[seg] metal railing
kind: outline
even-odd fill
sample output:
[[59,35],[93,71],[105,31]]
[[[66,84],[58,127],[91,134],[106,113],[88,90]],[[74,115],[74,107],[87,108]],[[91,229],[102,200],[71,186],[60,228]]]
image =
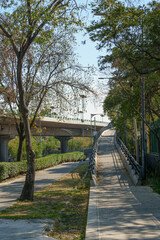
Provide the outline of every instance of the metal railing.
[[142,174],[142,167],[135,159],[129,151],[128,149],[116,133],[116,141],[124,155],[125,155],[126,160],[128,161],[129,165],[131,165],[135,172],[135,174],[139,176],[140,178]]
[[[98,132],[97,133],[94,137],[94,143],[89,159],[89,168],[91,180],[92,179],[96,181],[97,171],[97,155],[98,149],[99,139],[102,133],[106,130],[110,128],[110,124],[107,125],[107,126],[103,128]],[[94,176],[96,177],[93,177]]]
[[[64,120],[62,119],[67,120],[74,120],[86,122],[94,122],[94,120],[83,119],[79,118],[71,118],[60,116],[55,115],[51,114],[46,114],[45,117],[48,117],[57,119],[61,119]],[[108,123],[104,121],[101,121],[97,120],[99,121],[96,120],[97,123],[103,123],[108,124]]]

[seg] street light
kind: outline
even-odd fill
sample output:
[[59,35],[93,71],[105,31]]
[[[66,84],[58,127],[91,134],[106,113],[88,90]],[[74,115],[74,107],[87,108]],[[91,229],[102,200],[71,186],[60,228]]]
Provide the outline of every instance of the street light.
[[[142,92],[142,179],[145,180],[146,178],[146,168],[145,151],[145,83],[144,76],[143,72],[141,76]],[[142,61],[144,61],[144,29],[143,18],[143,14],[142,16]]]
[[[92,117],[93,117],[97,115],[100,115],[101,117],[105,115],[103,114],[93,114],[89,115],[91,116],[90,120],[91,122],[91,147],[92,145],[92,136],[93,138],[92,133]],[[96,134],[96,120],[94,117],[94,137]]]
[[85,108],[84,103],[84,99],[88,97],[87,96],[83,94],[80,95],[80,96],[82,99],[82,112],[81,110],[82,116],[82,122],[84,122],[84,110]]

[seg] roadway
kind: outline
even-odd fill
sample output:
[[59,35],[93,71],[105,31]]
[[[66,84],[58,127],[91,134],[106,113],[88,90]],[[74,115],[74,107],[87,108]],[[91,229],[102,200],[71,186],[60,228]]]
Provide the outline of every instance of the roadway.
[[[105,122],[98,122],[100,121],[95,122],[86,120],[82,121],[79,119],[64,118],[46,117],[42,117],[38,120],[36,120],[34,125],[31,130],[33,136],[53,136],[57,138],[61,143],[61,152],[63,153],[67,152],[68,140],[74,137],[92,137],[96,129],[97,132],[98,131],[102,128],[108,124]],[[7,162],[8,160],[8,142],[16,136],[18,135],[14,118],[2,115],[1,117],[0,115],[0,162]]]
[[[39,119],[35,121],[35,124],[33,128],[32,126],[31,132],[32,130],[32,135],[37,136],[41,135],[42,136],[56,136],[54,137],[61,136],[68,136],[81,137],[79,136],[90,137],[92,133],[93,135],[93,131],[91,131],[91,128],[96,130],[97,131],[98,131],[103,127],[107,125],[109,123],[99,121],[93,122],[95,121],[85,120],[68,118],[52,117],[40,117]],[[1,117],[0,115],[0,136],[9,136],[14,137],[18,135],[16,128],[15,122],[13,118],[2,115]]]

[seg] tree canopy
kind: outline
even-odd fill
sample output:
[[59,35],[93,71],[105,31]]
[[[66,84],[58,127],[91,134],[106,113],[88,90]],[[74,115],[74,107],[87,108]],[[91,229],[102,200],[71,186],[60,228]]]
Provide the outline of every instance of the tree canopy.
[[[104,102],[104,109],[115,124],[120,130],[123,124],[134,117],[137,119],[142,119],[141,108],[142,101],[141,97],[142,93],[141,83],[143,78],[145,84],[146,118],[146,126],[155,121],[155,130],[156,128],[156,124],[155,120],[160,117],[160,103],[159,99],[160,81],[160,3],[157,1],[153,1],[146,5],[138,6],[128,5],[121,1],[115,0],[111,0],[107,1],[103,0],[100,1],[96,0],[92,2],[92,10],[96,18],[87,29],[91,39],[97,43],[97,49],[106,49],[106,54],[105,54],[99,58],[99,63],[100,69],[106,70],[108,66],[111,66],[112,72],[112,76],[109,81],[109,91]],[[154,132],[159,142],[159,137],[156,130],[154,131]]]
[[[13,111],[13,106],[17,105],[19,113],[19,122],[16,124],[21,136],[26,139],[26,148],[28,167],[25,184],[21,195],[20,200],[33,200],[35,171],[35,155],[32,147],[31,134],[31,128],[38,112],[48,92],[55,90],[56,94],[61,92],[65,85],[73,89],[78,88],[88,90],[87,85],[79,82],[74,78],[73,80],[73,74],[67,77],[62,74],[65,70],[71,68],[71,61],[72,50],[71,45],[74,38],[73,33],[77,31],[83,25],[79,17],[79,12],[80,8],[75,0],[21,0],[17,1],[11,0],[5,0],[0,2],[0,30],[1,52],[0,56],[1,70],[1,92],[2,96],[10,106]],[[31,122],[30,119],[31,113],[33,117]]]

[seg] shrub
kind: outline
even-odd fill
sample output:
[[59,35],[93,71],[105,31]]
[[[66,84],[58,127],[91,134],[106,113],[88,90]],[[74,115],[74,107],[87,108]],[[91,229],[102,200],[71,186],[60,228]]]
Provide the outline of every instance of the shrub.
[[74,138],[69,140],[68,143],[68,149],[71,151],[81,150],[85,148],[90,148],[91,146],[91,139],[88,137],[83,137],[85,138],[81,137],[74,137]]
[[[73,153],[58,154],[54,154],[39,158],[35,160],[35,166],[36,170],[40,170],[54,166],[64,162],[70,162],[83,160],[85,159],[85,155],[81,152],[71,152]],[[5,179],[17,176],[19,174],[25,173],[27,170],[27,162],[28,161],[24,160],[20,162],[1,162],[0,165],[0,181],[5,180]]]
[[[42,137],[40,140],[40,137],[34,136],[32,136],[32,143],[33,149],[35,153],[36,157],[40,157],[43,155],[52,154],[53,152],[57,153],[60,146],[60,144],[59,140],[51,136],[52,137]],[[16,162],[17,156],[17,154],[19,142],[19,139],[20,138],[16,137],[9,142],[8,146],[9,158],[13,158]],[[26,159],[27,158],[26,151],[25,141],[24,140],[22,155],[22,159]]]

